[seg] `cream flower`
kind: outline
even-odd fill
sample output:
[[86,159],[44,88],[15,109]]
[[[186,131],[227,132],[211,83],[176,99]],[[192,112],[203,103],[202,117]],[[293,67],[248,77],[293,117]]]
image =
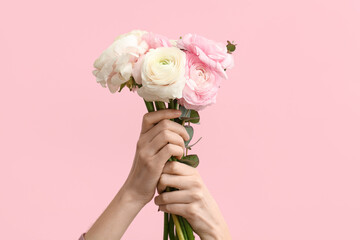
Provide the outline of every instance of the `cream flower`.
[[103,51],[99,58],[95,59],[94,66],[95,70],[93,71],[93,75],[96,76],[96,81],[104,87],[108,86],[110,92],[114,93],[119,90],[120,86],[124,83],[130,80],[131,75],[133,67],[138,58],[148,50],[148,46],[146,42],[142,39],[142,35],[146,33],[145,31],[135,30],[128,33],[118,36],[115,40],[107,49]]
[[147,101],[160,101],[169,102],[170,99],[181,98],[182,96],[182,91],[185,85],[185,75],[186,53],[175,47],[160,47],[155,49],[150,49],[149,51],[142,60],[140,69],[141,73],[141,77],[142,87],[138,89],[137,93]]

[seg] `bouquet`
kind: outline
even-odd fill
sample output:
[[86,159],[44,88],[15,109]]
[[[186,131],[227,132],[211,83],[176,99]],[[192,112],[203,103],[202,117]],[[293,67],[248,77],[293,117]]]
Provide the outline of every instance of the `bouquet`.
[[[196,168],[200,162],[197,154],[188,154],[188,152],[200,139],[194,143],[190,143],[194,134],[194,130],[191,124],[199,124],[200,120],[199,111],[216,102],[216,97],[222,80],[227,79],[226,71],[234,66],[234,60],[232,54],[235,50],[236,46],[233,42],[227,41],[227,44],[219,43],[195,34],[185,34],[177,40],[171,40],[164,36],[149,32],[138,30],[134,30],[116,37],[113,43],[95,60],[93,74],[101,87],[108,88],[111,93],[121,92],[126,86],[130,91],[135,92],[144,99],[146,107],[149,112],[168,108],[173,109],[180,109],[182,113],[180,117],[172,120],[183,125],[191,138],[185,142],[186,154],[179,160],[174,157],[170,157],[169,161],[178,161]],[[164,239],[195,240],[192,228],[186,219],[177,215],[164,213]],[[178,189],[168,187],[165,191],[174,191]]]

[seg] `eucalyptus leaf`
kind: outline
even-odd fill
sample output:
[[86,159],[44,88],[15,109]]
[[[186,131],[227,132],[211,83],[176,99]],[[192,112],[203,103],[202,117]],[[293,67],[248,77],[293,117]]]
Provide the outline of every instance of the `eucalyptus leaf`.
[[180,106],[181,113],[182,113],[179,119],[186,122],[196,123],[195,124],[199,123],[200,119],[199,113],[196,111],[191,109],[187,109],[183,106]]
[[185,108],[184,106],[180,105],[181,114],[182,115],[178,118],[182,120],[189,118],[190,118],[191,110]]
[[188,120],[192,123],[199,123],[200,119],[200,116],[198,112],[194,110],[191,110],[190,114],[190,118]]
[[188,141],[184,141],[185,145],[186,148],[192,139],[194,134],[194,130],[193,127],[189,126],[184,126],[186,130],[189,135],[190,139]]
[[197,155],[195,154],[193,155],[188,155],[183,157],[182,159],[178,160],[180,162],[186,164],[195,168],[199,165],[199,159]]

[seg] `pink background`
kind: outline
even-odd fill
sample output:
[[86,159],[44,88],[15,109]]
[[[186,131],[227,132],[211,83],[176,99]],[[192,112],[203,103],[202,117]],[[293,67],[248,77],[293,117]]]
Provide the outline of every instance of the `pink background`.
[[[90,227],[111,200],[126,178],[131,165],[142,117],[146,110],[138,95],[128,92],[113,95],[96,83],[91,73],[93,62],[117,35],[136,29],[144,29],[176,38],[188,32],[196,33],[218,41],[235,40],[239,45],[235,55],[236,67],[229,72],[229,80],[224,82],[218,96],[218,103],[201,112],[202,122],[196,129],[195,138],[204,137],[194,150],[201,159],[199,170],[221,208],[235,240],[360,239],[360,106],[360,1],[301,0],[245,1],[241,0],[205,1],[186,0],[173,2],[156,0],[150,1],[42,1],[36,0],[3,2],[0,12],[1,65],[0,110],[0,222],[2,239],[76,239]],[[152,201],[138,216],[122,239],[161,239],[162,217]]]

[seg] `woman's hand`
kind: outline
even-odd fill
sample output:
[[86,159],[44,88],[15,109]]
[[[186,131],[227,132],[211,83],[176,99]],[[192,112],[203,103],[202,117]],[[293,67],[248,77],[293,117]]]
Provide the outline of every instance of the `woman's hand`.
[[[173,161],[166,163],[159,181],[157,189],[160,195],[156,196],[154,200],[156,205],[159,205],[159,210],[166,212],[182,216],[187,219],[195,232],[199,235],[202,240],[218,239],[225,240],[232,239],[226,223],[217,204],[209,192],[196,169],[182,163]],[[178,191],[167,192],[163,192],[167,186],[179,189]]]
[[151,201],[164,166],[166,162],[171,156],[182,157],[184,150],[184,139],[188,141],[189,137],[184,127],[177,123],[171,121],[168,119],[179,117],[181,112],[177,110],[162,110],[145,114],[143,119],[141,132],[137,145],[134,161],[128,177],[125,183],[105,210],[88,231],[85,236],[86,240],[99,240],[106,239],[110,240],[121,239],[126,230],[135,217],[145,204]]
[[177,110],[167,109],[145,114],[143,118],[141,131],[139,139],[137,143],[136,151],[132,167],[128,177],[124,185],[125,190],[132,194],[132,198],[144,204],[148,203],[153,197],[155,193],[156,187],[165,164],[170,157],[174,156],[180,159],[183,155],[185,147],[184,144],[184,140],[189,140],[189,135],[183,126],[168,119],[176,118],[181,115],[181,111]]

